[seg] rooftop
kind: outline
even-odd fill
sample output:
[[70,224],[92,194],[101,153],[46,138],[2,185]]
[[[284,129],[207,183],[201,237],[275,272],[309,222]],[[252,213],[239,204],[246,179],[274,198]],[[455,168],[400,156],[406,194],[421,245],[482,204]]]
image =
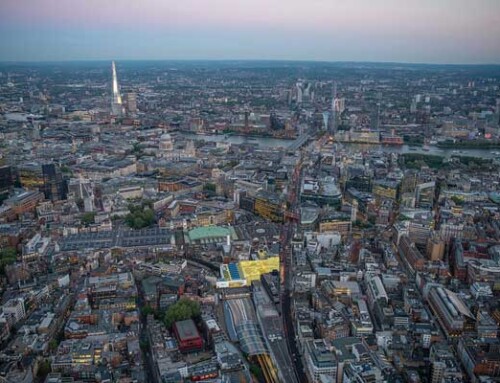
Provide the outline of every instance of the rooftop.
[[189,240],[192,242],[218,238],[226,238],[229,234],[231,237],[231,239],[237,239],[236,233],[232,227],[212,226],[208,226],[206,227],[198,227],[191,230],[188,233]]
[[177,322],[176,321],[174,325],[175,327],[180,340],[186,340],[195,339],[200,337],[199,333],[193,320],[192,319],[188,319],[186,320]]

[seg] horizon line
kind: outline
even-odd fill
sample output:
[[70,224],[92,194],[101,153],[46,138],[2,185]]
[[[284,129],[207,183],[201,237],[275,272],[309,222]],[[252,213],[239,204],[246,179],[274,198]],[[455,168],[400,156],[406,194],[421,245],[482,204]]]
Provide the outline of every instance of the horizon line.
[[170,59],[166,58],[147,58],[133,59],[127,58],[123,59],[109,58],[85,59],[70,59],[58,59],[52,60],[48,59],[36,60],[0,60],[0,65],[11,64],[40,64],[63,63],[108,62],[173,62],[272,62],[277,63],[281,62],[296,63],[342,64],[373,64],[396,65],[411,65],[434,66],[500,66],[500,62],[468,63],[459,63],[455,62],[443,63],[414,61],[378,61],[374,60],[370,61],[356,60],[328,60],[306,59],[279,59],[273,58],[269,59],[261,58],[246,58],[242,59],[234,58],[223,59],[213,58],[190,58],[192,59],[174,58]]

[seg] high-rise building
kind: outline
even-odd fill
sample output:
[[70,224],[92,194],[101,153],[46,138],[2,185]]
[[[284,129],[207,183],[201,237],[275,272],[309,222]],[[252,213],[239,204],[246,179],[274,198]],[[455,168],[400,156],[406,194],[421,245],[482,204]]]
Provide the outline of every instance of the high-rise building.
[[15,169],[11,166],[0,166],[0,194],[6,193],[11,189],[17,185],[19,185],[19,178]]
[[435,181],[423,183],[417,185],[415,191],[415,207],[423,209],[429,209],[433,207],[435,194]]
[[413,99],[410,105],[410,113],[414,114],[415,113],[417,112],[417,104]]
[[438,232],[431,232],[430,236],[427,243],[426,254],[428,259],[432,261],[438,261],[443,259],[445,250],[445,241],[443,240]]
[[332,382],[336,379],[338,366],[335,354],[328,349],[325,339],[316,339],[307,342],[306,347],[306,352],[304,357],[306,366],[306,373],[310,382],[318,383],[323,381],[322,376],[329,377]]
[[43,181],[43,191],[45,198],[54,201],[67,199],[68,188],[66,181],[63,177],[60,171],[54,163],[42,165]]
[[443,381],[445,370],[446,372],[446,365],[444,362],[440,361],[434,361],[432,364],[431,383],[440,383]]
[[330,113],[328,112],[324,112],[322,113],[323,121],[323,126],[325,131],[328,131]]
[[303,94],[302,85],[301,83],[297,83],[296,85],[297,95],[297,99],[296,97],[297,104],[301,104],[303,100]]
[[112,89],[111,110],[112,114],[116,116],[121,116],[123,112],[122,100],[119,89],[117,76],[115,63],[113,60],[112,65]]
[[496,112],[498,119],[498,125],[500,129],[500,98],[497,98],[496,101]]
[[338,113],[343,113],[345,109],[345,98],[335,98],[334,105],[335,111]]
[[95,201],[94,188],[91,181],[89,179],[80,178],[76,179],[71,179],[68,186],[69,197],[71,198],[83,200],[83,206],[85,212],[90,212],[95,211]]
[[331,116],[332,122],[330,126],[330,133],[334,134],[336,133],[337,119],[337,109],[336,105],[337,95],[337,84],[335,81],[333,84],[333,89],[331,111]]
[[126,94],[126,101],[127,111],[130,113],[136,113],[137,111],[137,97],[136,93],[130,92]]

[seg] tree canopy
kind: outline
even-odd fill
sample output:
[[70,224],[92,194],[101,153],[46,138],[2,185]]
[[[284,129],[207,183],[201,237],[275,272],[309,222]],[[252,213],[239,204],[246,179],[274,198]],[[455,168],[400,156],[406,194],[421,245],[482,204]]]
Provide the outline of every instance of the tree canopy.
[[51,372],[51,364],[49,360],[45,360],[40,363],[39,368],[37,373],[37,377],[44,379],[45,379],[47,375]]
[[58,346],[58,343],[56,339],[51,339],[49,342],[49,349],[52,351],[56,350]]
[[138,142],[134,142],[132,146],[132,155],[133,153],[136,157],[138,159],[144,155],[143,146]]
[[198,302],[193,301],[186,298],[181,298],[180,300],[168,308],[166,312],[164,318],[164,322],[168,329],[176,322],[188,319],[194,319],[198,318],[201,314],[200,306]]
[[84,213],[81,219],[83,225],[87,226],[94,223],[95,223],[95,213],[93,212],[87,212],[85,213]]
[[463,205],[465,201],[464,200],[462,197],[458,196],[452,196],[451,199],[456,205],[461,206]]
[[206,183],[204,186],[204,190],[211,191],[215,191],[216,189],[216,185],[213,183]]
[[125,221],[129,227],[136,229],[140,229],[152,225],[155,221],[155,214],[150,203],[145,202],[140,205],[135,206],[133,205],[129,205],[129,209],[130,213],[125,217]]
[[17,259],[17,252],[15,248],[13,247],[8,247],[0,249],[0,274],[3,275],[5,274],[5,266],[8,265],[15,263]]
[[142,307],[141,311],[142,315],[146,316],[155,313],[154,309],[149,305],[145,305],[147,306]]

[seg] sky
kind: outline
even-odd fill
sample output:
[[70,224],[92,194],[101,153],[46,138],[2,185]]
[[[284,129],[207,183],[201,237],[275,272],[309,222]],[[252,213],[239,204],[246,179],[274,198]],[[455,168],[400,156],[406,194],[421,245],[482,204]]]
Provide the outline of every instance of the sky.
[[0,61],[118,60],[165,59],[239,59],[398,62],[468,64],[500,64],[500,0],[0,0]]

